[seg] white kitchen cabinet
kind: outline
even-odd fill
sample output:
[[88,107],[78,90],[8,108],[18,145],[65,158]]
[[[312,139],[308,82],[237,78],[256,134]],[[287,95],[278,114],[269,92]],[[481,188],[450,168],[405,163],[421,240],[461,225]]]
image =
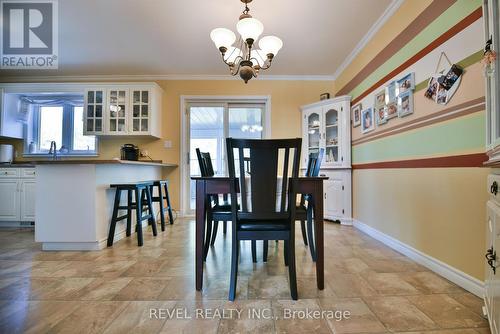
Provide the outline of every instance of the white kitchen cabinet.
[[35,196],[36,184],[35,180],[21,180],[19,188],[20,190],[20,221],[35,221]]
[[0,88],[0,137],[6,137],[19,139],[23,139],[23,124],[20,120],[21,103],[19,94],[6,94],[4,88]]
[[35,172],[35,168],[0,168],[0,221],[16,222],[35,221],[35,191],[36,187]]
[[162,89],[155,83],[142,83],[138,84],[130,83],[125,84],[119,83],[102,84],[98,87],[89,87],[86,89],[85,100],[84,133],[89,135],[110,136],[146,136],[161,137]]
[[16,179],[0,179],[0,221],[18,221],[20,217],[20,210],[19,181]]
[[302,150],[301,165],[304,170],[307,166],[309,154],[317,154],[321,148],[325,151],[319,174],[330,178],[324,182],[324,218],[350,224],[352,220],[351,205],[351,151],[350,96],[342,96],[307,105],[302,107]]

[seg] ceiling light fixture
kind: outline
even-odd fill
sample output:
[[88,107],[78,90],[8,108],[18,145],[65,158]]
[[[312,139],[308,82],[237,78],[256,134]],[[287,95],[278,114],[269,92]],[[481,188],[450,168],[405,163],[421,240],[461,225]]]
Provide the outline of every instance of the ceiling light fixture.
[[236,28],[240,36],[237,42],[237,46],[232,46],[236,40],[236,36],[231,30],[224,28],[216,28],[211,31],[210,36],[213,41],[220,52],[224,63],[228,65],[231,73],[234,76],[239,73],[240,77],[247,83],[253,77],[257,77],[260,70],[266,70],[271,66],[271,62],[283,45],[282,40],[275,36],[263,36],[258,43],[259,49],[254,48],[254,45],[265,28],[262,23],[250,15],[248,5],[253,0],[240,0],[245,4],[245,8],[239,18]]

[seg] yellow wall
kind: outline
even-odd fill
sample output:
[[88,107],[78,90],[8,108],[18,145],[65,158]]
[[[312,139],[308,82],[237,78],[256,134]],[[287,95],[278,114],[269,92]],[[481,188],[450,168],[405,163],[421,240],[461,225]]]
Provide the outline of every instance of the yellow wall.
[[[166,162],[180,164],[181,123],[180,102],[180,95],[271,95],[271,137],[279,138],[301,137],[300,106],[318,101],[321,93],[327,92],[332,93],[333,85],[332,81],[289,81],[261,80],[257,78],[245,84],[240,80],[222,80],[204,81],[198,80],[176,81],[160,81],[156,82],[164,89],[163,100],[163,136],[160,140],[154,139],[136,139],[124,138],[100,140],[98,159],[111,159],[120,155],[120,146],[125,143],[133,143],[149,151],[149,155],[154,159],[160,159]],[[180,207],[180,167],[166,172],[171,184],[172,206],[177,209]],[[22,152],[22,141],[5,140],[0,138],[0,143],[14,143],[18,152]],[[164,140],[172,140],[172,148],[164,149],[163,144]],[[20,158],[18,160],[29,160]]]

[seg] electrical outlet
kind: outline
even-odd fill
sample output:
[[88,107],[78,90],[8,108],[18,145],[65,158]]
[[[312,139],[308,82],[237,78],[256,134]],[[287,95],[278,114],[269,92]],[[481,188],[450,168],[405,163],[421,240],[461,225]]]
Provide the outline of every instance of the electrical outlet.
[[164,141],[164,148],[172,148],[172,141],[168,140]]

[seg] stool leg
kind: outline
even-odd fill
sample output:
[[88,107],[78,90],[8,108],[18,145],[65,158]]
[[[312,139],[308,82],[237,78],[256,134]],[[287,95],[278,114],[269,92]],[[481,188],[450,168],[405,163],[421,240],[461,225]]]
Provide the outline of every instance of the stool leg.
[[165,197],[167,202],[167,206],[170,223],[171,224],[173,224],[174,221],[172,211],[171,204],[169,196],[168,185],[168,181],[167,181],[164,186],[165,193]]
[[152,202],[152,198],[151,194],[150,189],[151,188],[147,187],[143,190],[147,193],[146,194],[147,203],[149,214],[148,222],[151,224],[154,236],[157,236],[157,228],[156,221],[154,216],[154,212]]
[[216,240],[216,239],[218,228],[219,221],[214,221],[212,236],[211,238],[210,245],[213,246]]
[[268,240],[264,240],[263,243],[263,262],[267,262],[268,254]]
[[[164,231],[165,231],[165,220],[164,207],[162,190],[161,183],[158,187],[158,192],[159,204],[160,212],[161,226],[161,230]],[[153,188],[151,188],[151,195],[153,195],[152,190],[153,192]]]
[[115,194],[114,204],[112,217],[108,236],[107,245],[109,247],[113,245],[114,236],[115,232],[117,213],[118,215],[118,209],[120,202],[121,190],[117,188]]
[[226,234],[227,230],[227,221],[223,221],[223,234]]
[[127,190],[127,220],[126,235],[128,238],[131,234],[132,216],[132,203],[133,205],[132,198],[132,190],[128,189],[130,190]]
[[143,241],[142,220],[142,204],[141,200],[142,198],[140,192],[138,188],[136,188],[135,191],[136,211],[137,223],[136,227],[137,231],[138,246],[143,246]]

